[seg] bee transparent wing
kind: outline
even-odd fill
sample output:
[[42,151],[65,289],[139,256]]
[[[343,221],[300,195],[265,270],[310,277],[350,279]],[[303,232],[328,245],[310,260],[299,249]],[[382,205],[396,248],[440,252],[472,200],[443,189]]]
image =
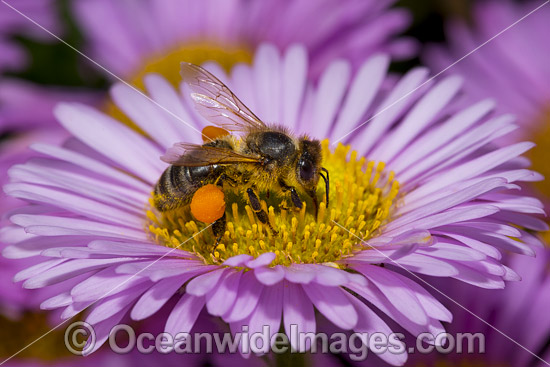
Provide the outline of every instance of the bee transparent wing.
[[201,67],[194,64],[182,62],[181,67],[181,75],[183,79],[190,87],[193,92],[191,96],[199,113],[209,121],[219,126],[231,131],[248,131],[252,129],[263,129],[267,126],[239,100],[227,86],[222,83],[219,79]]
[[227,148],[215,147],[192,144],[184,143],[178,143],[168,149],[165,155],[160,158],[165,162],[173,165],[182,166],[205,166],[217,164],[258,163],[260,162],[260,158],[241,154]]

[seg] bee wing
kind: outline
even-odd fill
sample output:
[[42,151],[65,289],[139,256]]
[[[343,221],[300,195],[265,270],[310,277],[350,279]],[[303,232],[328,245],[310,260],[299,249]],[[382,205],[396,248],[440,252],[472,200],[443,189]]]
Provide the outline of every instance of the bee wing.
[[248,131],[252,129],[263,129],[267,126],[239,100],[227,86],[222,83],[219,79],[201,67],[191,63],[181,62],[181,75],[183,79],[190,87],[193,92],[191,96],[199,113],[209,121],[219,126],[231,131]]
[[254,163],[260,163],[260,157],[249,156],[238,153],[230,149],[192,144],[184,143],[178,143],[168,149],[165,155],[160,158],[165,162],[173,165],[182,166],[204,166],[218,164]]

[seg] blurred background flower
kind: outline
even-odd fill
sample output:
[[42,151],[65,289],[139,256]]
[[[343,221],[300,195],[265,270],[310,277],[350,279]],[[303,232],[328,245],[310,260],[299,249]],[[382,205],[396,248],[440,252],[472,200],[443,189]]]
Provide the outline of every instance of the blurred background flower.
[[[482,98],[495,98],[500,111],[515,114],[523,128],[508,137],[517,141],[528,139],[538,144],[528,155],[534,168],[546,177],[550,177],[550,61],[550,43],[547,38],[550,33],[550,8],[545,1],[530,1],[495,0],[475,2],[468,19],[453,18],[448,20],[446,28],[447,45],[430,45],[422,57],[425,63],[436,69],[443,69],[506,29],[503,33],[452,68],[451,72],[461,75],[465,78],[466,97],[471,100],[478,100]],[[550,198],[550,183],[547,179],[534,185],[539,194],[543,196],[548,205]]]
[[410,24],[410,15],[406,10],[388,9],[394,0],[323,0],[312,3],[308,0],[259,1],[237,0],[176,1],[172,0],[160,2],[149,0],[138,2],[99,0],[75,0],[73,6],[86,41],[85,45],[91,56],[111,71],[127,80],[139,83],[145,73],[157,72],[175,84],[179,83],[179,73],[172,66],[182,60],[198,64],[213,59],[227,69],[238,62],[249,62],[259,43],[268,42],[282,50],[295,43],[304,45],[312,62],[310,73],[316,75],[335,58],[345,58],[358,66],[366,56],[378,52],[390,53],[396,60],[411,57],[416,49],[416,41],[410,38],[396,37]]
[[[453,322],[445,330],[454,337],[454,342],[458,343],[457,337],[460,333],[483,334],[483,341],[472,343],[472,353],[467,352],[468,342],[465,338],[462,342],[463,352],[459,353],[447,344],[441,349],[449,352],[441,353],[436,350],[423,354],[418,352],[410,354],[407,366],[414,367],[448,366],[465,367],[516,367],[525,366],[538,367],[547,366],[550,355],[548,340],[550,336],[550,316],[546,311],[550,302],[550,274],[547,267],[550,257],[550,250],[543,248],[537,248],[537,258],[512,256],[508,261],[518,272],[522,278],[521,282],[510,283],[505,289],[490,291],[482,289],[473,289],[455,281],[444,284],[438,281],[430,281],[437,288],[446,290],[446,297],[438,295],[439,300],[448,307],[455,316]],[[409,338],[408,345],[415,345],[416,341]],[[373,362],[374,358],[369,358],[366,363]],[[457,301],[460,305],[452,301]],[[351,364],[357,366],[361,364]]]
[[[5,8],[0,14],[0,71],[11,70],[21,70],[29,66],[31,62],[25,49],[17,42],[10,38],[15,35],[25,35],[30,38],[45,41],[51,40],[47,34],[16,12],[10,11]],[[55,6],[54,0],[19,0],[18,7],[23,13],[34,19],[45,27],[61,35],[61,22],[57,17],[57,12]]]

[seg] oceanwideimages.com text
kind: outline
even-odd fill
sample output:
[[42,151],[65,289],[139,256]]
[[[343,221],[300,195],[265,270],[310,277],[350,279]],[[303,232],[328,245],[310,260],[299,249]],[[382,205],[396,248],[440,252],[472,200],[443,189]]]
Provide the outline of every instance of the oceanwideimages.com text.
[[[358,332],[350,333],[337,332],[330,334],[326,333],[300,332],[297,325],[291,325],[289,334],[278,332],[272,333],[269,326],[264,326],[261,331],[251,332],[246,324],[237,333],[192,333],[182,332],[174,335],[165,332],[155,335],[151,333],[136,333],[130,325],[120,324],[111,329],[108,341],[109,348],[115,353],[126,354],[135,350],[146,355],[155,352],[185,354],[237,353],[248,354],[265,354],[270,352],[281,354],[308,350],[312,353],[346,353],[354,361],[362,361],[371,353],[377,354],[390,353],[394,354],[411,353],[428,354],[434,352],[445,354],[452,353],[485,353],[485,339],[483,333],[459,333],[455,335],[444,333],[436,335],[425,333],[419,334],[413,346],[406,346],[405,335],[401,333],[386,334],[381,332],[365,333]],[[95,333],[92,326],[83,322],[74,322],[65,331],[65,345],[71,353],[81,355],[95,346]]]

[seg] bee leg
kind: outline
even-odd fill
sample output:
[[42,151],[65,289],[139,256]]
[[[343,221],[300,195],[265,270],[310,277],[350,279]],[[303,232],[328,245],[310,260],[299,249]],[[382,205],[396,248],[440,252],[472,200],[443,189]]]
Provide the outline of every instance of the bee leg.
[[222,217],[215,221],[212,225],[212,227],[213,233],[216,238],[215,246],[214,247],[213,251],[214,251],[220,242],[225,232],[226,228],[226,214],[224,213]]
[[315,190],[311,192],[308,192],[308,194],[312,199],[315,210],[315,218],[319,217],[318,216],[318,209],[319,205]]
[[293,203],[298,209],[302,209],[303,205],[303,203],[300,198],[297,192],[294,187],[291,187],[290,189],[291,195],[291,199]]
[[266,212],[262,209],[260,201],[258,197],[254,191],[248,187],[247,192],[250,204],[253,210],[256,214],[261,223],[268,225],[273,234],[276,235],[279,233],[274,229],[269,221],[269,218]]
[[295,188],[291,186],[289,186],[281,180],[280,179],[279,184],[284,192],[289,191],[290,191],[291,195],[291,198],[293,205],[299,209],[302,209],[303,205],[303,203],[300,198]]

